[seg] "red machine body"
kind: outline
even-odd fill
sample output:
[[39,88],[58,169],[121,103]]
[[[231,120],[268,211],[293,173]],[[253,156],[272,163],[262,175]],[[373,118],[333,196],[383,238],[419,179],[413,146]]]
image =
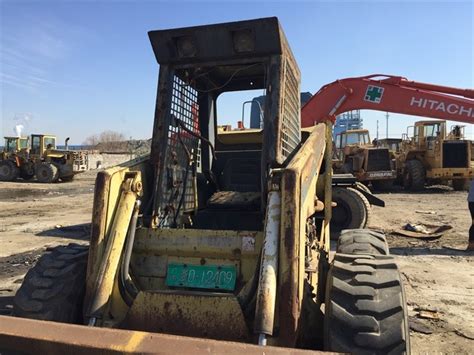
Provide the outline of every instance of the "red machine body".
[[303,106],[301,114],[302,127],[309,127],[323,121],[330,120],[334,122],[337,115],[353,110],[364,109],[383,111],[418,116],[450,120],[474,124],[474,89],[461,89],[411,81],[399,76],[392,76],[376,74],[367,76],[342,79],[324,86]]

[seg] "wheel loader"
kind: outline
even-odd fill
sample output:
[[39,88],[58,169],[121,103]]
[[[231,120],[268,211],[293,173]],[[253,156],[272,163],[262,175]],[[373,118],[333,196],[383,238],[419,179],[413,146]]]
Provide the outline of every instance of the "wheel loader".
[[[343,231],[331,263],[329,238],[332,207],[332,126],[330,122],[315,125],[307,137],[300,134],[300,73],[277,17],[236,22],[149,32],[150,41],[160,67],[151,152],[148,157],[98,173],[95,188],[90,245],[71,245],[54,248],[29,271],[14,299],[14,318],[0,317],[0,348],[27,352],[108,354],[117,353],[287,353],[284,347],[359,353],[398,354],[409,352],[409,338],[405,299],[400,274],[382,233],[360,229]],[[225,137],[217,136],[217,99],[222,92],[261,89],[268,95],[264,105],[263,129],[239,132]]]
[[352,130],[344,131],[337,135],[335,140],[336,156],[340,159],[334,160],[334,170],[344,173],[350,173],[356,176],[357,180],[366,185],[371,184],[375,190],[387,190],[391,188],[396,177],[396,172],[392,164],[390,153],[388,148],[375,146],[370,139],[369,131],[365,129]]
[[445,120],[416,121],[414,126],[408,127],[407,133],[403,135],[400,151],[396,158],[397,170],[405,188],[412,191],[418,191],[423,189],[425,185],[442,184],[451,181],[453,189],[458,191],[467,189],[467,184],[474,176],[474,170],[471,165],[472,142],[464,138],[464,126],[454,125],[448,133]]
[[20,177],[25,180],[29,180],[36,176],[38,182],[47,183],[56,182],[60,180],[64,182],[72,181],[75,175],[87,169],[87,154],[82,151],[72,151],[67,149],[68,138],[65,141],[66,149],[56,149],[56,137],[51,135],[37,134],[32,134],[31,138],[22,138],[18,140],[18,144],[22,144],[21,149],[12,150],[7,149],[14,143],[12,137],[5,137],[6,145],[6,149],[2,154],[0,161],[0,181],[13,181]]

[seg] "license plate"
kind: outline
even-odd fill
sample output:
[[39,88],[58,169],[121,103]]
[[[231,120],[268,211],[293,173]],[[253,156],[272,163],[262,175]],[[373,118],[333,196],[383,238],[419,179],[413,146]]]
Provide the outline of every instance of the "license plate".
[[236,281],[236,267],[229,265],[200,265],[178,264],[172,263],[168,265],[166,280],[166,285],[173,287],[182,287],[208,289],[234,290]]

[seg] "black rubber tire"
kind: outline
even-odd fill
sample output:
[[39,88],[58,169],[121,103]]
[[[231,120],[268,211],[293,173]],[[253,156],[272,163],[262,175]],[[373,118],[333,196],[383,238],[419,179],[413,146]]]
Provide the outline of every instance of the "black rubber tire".
[[334,187],[332,190],[332,200],[338,204],[332,211],[332,218],[330,227],[333,239],[337,239],[338,235],[342,230],[346,229],[363,228],[366,222],[367,215],[366,214],[366,209],[364,203],[358,194],[352,189],[340,187]]
[[372,208],[370,203],[364,195],[359,191],[357,189],[349,188],[352,191],[358,195],[364,206],[365,210],[366,217],[364,222],[362,228],[366,228],[369,224],[371,220],[372,212]]
[[13,181],[17,179],[19,177],[19,173],[20,173],[19,169],[13,161],[9,160],[3,160],[1,161],[0,162],[0,181]]
[[466,179],[455,179],[453,180],[452,181],[452,186],[454,191],[468,191],[468,180]]
[[393,257],[385,256],[336,254],[328,275],[326,291],[325,316],[325,350],[344,353],[361,354],[410,354],[409,330],[405,295],[399,271]]
[[37,165],[35,173],[36,173],[37,180],[42,183],[50,183],[57,182],[59,178],[59,173],[58,168],[54,165],[50,163],[44,162],[43,162],[38,165]]
[[336,252],[343,254],[348,254],[385,255],[389,255],[389,248],[385,236],[382,232],[366,229],[354,229],[350,230],[343,230],[338,240]]
[[394,181],[395,180],[390,179],[388,180],[374,180],[371,182],[374,190],[379,191],[389,191],[393,189]]
[[13,315],[18,317],[69,323],[81,324],[83,320],[82,310],[85,291],[87,262],[89,247],[84,245],[70,244],[53,248],[41,257],[33,268],[28,271],[22,284],[15,296],[13,302]]
[[410,191],[419,191],[423,190],[425,183],[425,169],[423,165],[420,161],[416,159],[412,159],[405,162],[404,183],[404,188]]
[[27,181],[33,179],[35,175],[35,166],[33,162],[29,161],[23,161],[21,165],[20,172],[20,176],[22,179]]
[[73,181],[75,175],[72,175],[68,176],[60,177],[60,180],[63,182],[69,182]]
[[32,174],[25,171],[20,171],[20,176],[23,180],[28,181],[34,178],[34,173]]

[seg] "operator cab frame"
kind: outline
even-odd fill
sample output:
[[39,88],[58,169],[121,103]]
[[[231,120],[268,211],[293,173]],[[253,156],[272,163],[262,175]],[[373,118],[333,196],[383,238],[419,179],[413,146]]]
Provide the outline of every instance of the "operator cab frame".
[[4,151],[10,153],[14,153],[24,149],[28,149],[28,137],[4,137],[5,140]]
[[[155,167],[156,174],[152,216],[159,226],[233,230],[237,229],[262,230],[262,222],[270,169],[282,166],[301,142],[299,99],[299,70],[276,17],[223,24],[150,32],[149,36],[160,68],[158,95],[150,160]],[[263,106],[263,130],[219,133],[217,111],[218,97],[225,92],[251,90],[264,89],[267,97]],[[216,42],[210,47],[206,39],[210,30],[215,31]],[[237,211],[246,214],[248,218],[239,218]],[[248,225],[242,225],[243,220],[250,221]]]
[[42,156],[45,151],[48,150],[55,150],[56,148],[56,137],[52,135],[36,134],[32,134],[31,137],[31,146],[30,153],[31,155],[35,155]]

